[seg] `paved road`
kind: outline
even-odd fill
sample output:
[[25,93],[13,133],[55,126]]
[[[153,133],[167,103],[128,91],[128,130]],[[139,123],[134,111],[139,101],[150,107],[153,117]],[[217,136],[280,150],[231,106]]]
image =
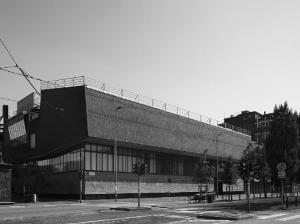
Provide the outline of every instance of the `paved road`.
[[[63,224],[90,224],[94,223],[109,224],[130,223],[134,224],[142,223],[146,224],[163,223],[173,224],[186,223],[193,223],[214,224],[229,223],[234,222],[229,220],[207,220],[199,219],[195,216],[204,212],[211,211],[216,213],[221,212],[216,208],[203,204],[189,205],[185,199],[179,200],[162,198],[155,201],[152,200],[144,201],[143,205],[152,207],[152,210],[144,211],[122,211],[110,210],[109,207],[117,206],[132,207],[137,205],[132,200],[128,202],[122,201],[115,205],[111,200],[105,201],[104,200],[87,202],[80,204],[76,202],[59,202],[28,204],[20,204],[0,206],[0,223],[11,224],[19,223],[30,224],[44,223]],[[300,210],[289,211],[285,210],[274,211],[270,210],[257,212],[256,217],[246,220],[233,221],[236,223],[250,224],[259,223],[269,224],[273,223],[300,223]]]

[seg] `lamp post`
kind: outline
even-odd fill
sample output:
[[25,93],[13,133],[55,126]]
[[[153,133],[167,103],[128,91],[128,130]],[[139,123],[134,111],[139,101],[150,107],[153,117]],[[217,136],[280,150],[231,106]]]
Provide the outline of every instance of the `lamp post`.
[[223,135],[222,133],[218,133],[216,136],[216,195],[218,198],[219,186],[219,157],[218,152],[219,154],[218,149],[218,137]]
[[117,157],[118,159],[117,154],[118,156],[117,148],[117,119],[118,121],[117,115],[117,111],[123,108],[120,106],[119,106],[114,109],[115,117],[115,126],[114,143],[114,163],[115,179],[115,203],[117,203],[117,179],[118,175],[117,164]]

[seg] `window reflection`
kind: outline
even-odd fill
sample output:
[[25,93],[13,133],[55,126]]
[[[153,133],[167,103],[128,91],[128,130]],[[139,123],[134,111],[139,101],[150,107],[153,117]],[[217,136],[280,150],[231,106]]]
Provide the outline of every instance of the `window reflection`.
[[[66,172],[84,170],[97,171],[110,172],[114,172],[114,159],[113,148],[112,146],[108,146],[92,144],[86,144],[84,148],[79,148],[50,159],[42,160],[37,162],[37,165],[47,172],[54,173]],[[190,157],[179,156],[155,152],[151,152],[134,149],[119,147],[118,150],[117,166],[118,172],[122,172],[131,173],[133,165],[137,163],[147,163],[149,166],[149,172],[152,174],[183,175],[191,176],[193,171],[193,159]]]

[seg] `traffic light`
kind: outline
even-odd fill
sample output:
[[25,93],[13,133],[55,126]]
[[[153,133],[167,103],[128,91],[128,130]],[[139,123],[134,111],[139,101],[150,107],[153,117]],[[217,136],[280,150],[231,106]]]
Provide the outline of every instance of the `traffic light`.
[[137,164],[133,164],[132,167],[132,172],[134,173],[138,173],[138,168]]
[[140,175],[148,174],[149,172],[149,165],[144,163],[145,164],[133,164],[132,167],[132,172],[137,174]]
[[85,176],[84,175],[85,173],[82,169],[79,173],[80,180],[81,179]]
[[149,174],[149,165],[145,163],[144,166],[144,174]]
[[245,162],[241,162],[240,167],[241,165],[241,170],[246,171],[247,167],[246,168],[246,163]]

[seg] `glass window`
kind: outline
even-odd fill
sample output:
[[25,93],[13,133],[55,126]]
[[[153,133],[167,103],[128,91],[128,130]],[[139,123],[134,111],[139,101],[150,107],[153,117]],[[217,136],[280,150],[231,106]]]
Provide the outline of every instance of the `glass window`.
[[64,171],[69,171],[70,170],[68,166],[70,164],[68,164],[70,160],[69,159],[69,155],[71,154],[68,153],[64,155],[63,172]]
[[118,156],[118,170],[117,168],[118,172],[123,172],[122,167],[123,169],[123,156],[119,155]]
[[30,134],[30,147],[31,149],[35,149],[36,145],[36,138],[34,137],[36,137],[35,133],[31,133],[33,134]]
[[93,144],[91,144],[91,151],[97,151],[97,145]]
[[135,165],[137,163],[136,158],[137,157],[132,157],[132,164]]
[[90,163],[91,159],[91,156],[89,151],[85,151],[85,170],[91,170],[91,161]]
[[96,152],[91,152],[91,170],[95,170],[94,171],[96,170],[97,160]]
[[150,173],[156,173],[156,162],[155,158],[150,158],[150,171],[149,169]]
[[125,155],[121,156],[123,157],[123,165],[122,172],[127,172],[128,169],[127,168],[128,163],[127,162],[127,156]]
[[73,159],[74,153],[74,151],[73,151],[69,153],[68,154],[68,159],[67,157],[68,161],[67,166],[69,171],[73,171],[74,169],[73,170],[73,165],[74,157]]
[[80,169],[83,170],[84,170],[84,151],[82,147],[79,154],[80,158],[79,162],[80,160]]
[[128,172],[132,172],[132,167],[133,165],[132,160],[132,156],[128,156]]
[[108,171],[108,162],[107,164],[108,157],[106,153],[103,153],[103,171]]
[[85,147],[86,151],[90,151],[91,149],[91,145],[90,144],[86,144]]
[[74,159],[73,166],[74,170],[80,170],[80,151],[78,150],[76,151],[75,151],[74,155]]
[[112,154],[108,154],[108,170],[106,171],[113,171],[113,155]]
[[102,159],[102,154],[103,153],[99,152],[97,154],[97,169],[98,171],[102,171],[103,170],[102,165],[103,164]]

